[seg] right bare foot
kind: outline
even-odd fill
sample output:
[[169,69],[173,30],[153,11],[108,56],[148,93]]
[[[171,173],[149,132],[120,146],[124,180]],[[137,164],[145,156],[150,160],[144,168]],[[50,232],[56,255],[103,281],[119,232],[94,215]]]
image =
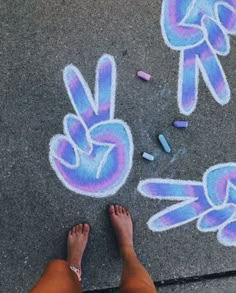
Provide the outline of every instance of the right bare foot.
[[133,225],[130,213],[123,207],[119,205],[111,205],[109,208],[109,212],[112,224],[116,234],[121,253],[123,253],[128,247],[128,249],[132,248],[133,250]]

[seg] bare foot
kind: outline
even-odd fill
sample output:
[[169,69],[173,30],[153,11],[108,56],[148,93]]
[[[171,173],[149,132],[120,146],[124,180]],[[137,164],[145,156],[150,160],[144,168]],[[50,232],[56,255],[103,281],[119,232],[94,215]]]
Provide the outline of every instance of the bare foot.
[[85,250],[88,240],[89,232],[91,227],[87,224],[80,224],[75,226],[70,230],[68,234],[67,245],[67,251],[68,255],[67,260],[69,264],[70,265],[74,266],[80,270],[81,272],[81,265],[83,254]]
[[122,253],[127,249],[133,248],[133,225],[130,213],[123,207],[119,205],[111,205],[109,208],[109,212],[111,220],[114,230],[115,230],[119,245],[121,253]]

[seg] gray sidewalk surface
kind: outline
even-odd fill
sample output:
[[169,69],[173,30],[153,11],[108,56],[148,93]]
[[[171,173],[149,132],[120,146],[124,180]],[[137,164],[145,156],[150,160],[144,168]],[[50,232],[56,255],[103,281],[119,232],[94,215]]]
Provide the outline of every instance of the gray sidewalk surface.
[[[235,139],[236,135],[236,95],[235,68],[236,38],[232,38],[231,54],[221,60],[232,90],[232,101],[223,108],[217,104],[201,80],[199,89],[200,97],[196,111],[189,118],[191,126],[187,131],[179,132],[172,128],[171,123],[176,117],[180,117],[176,100],[179,53],[171,50],[164,43],[159,23],[161,10],[161,0],[116,0],[68,0],[8,1],[0,0],[1,33],[0,167],[0,292],[5,293],[26,292],[35,283],[49,260],[66,257],[66,236],[69,229],[76,223],[88,221],[91,226],[91,234],[83,265],[83,282],[85,290],[92,290],[118,287],[121,273],[121,262],[107,213],[107,206],[112,203],[119,203],[130,209],[134,222],[135,247],[139,258],[156,281],[218,273],[236,270],[236,257],[235,248],[224,247],[217,241],[215,233],[200,233],[193,222],[168,232],[158,233],[151,232],[146,224],[151,216],[168,206],[170,202],[148,199],[137,193],[137,185],[141,179],[157,177],[200,181],[206,169],[215,164],[236,161]],[[62,119],[68,113],[74,113],[63,84],[62,71],[65,66],[72,63],[80,69],[92,89],[94,88],[95,70],[98,58],[104,53],[114,55],[117,64],[118,79],[115,116],[127,122],[132,132],[135,146],[133,168],[126,183],[115,196],[99,199],[76,194],[66,189],[57,178],[48,161],[49,143],[52,136],[63,131]],[[175,292],[221,292],[234,293],[235,279],[229,279],[161,289],[160,293]],[[164,133],[171,143],[174,152],[170,155],[163,153],[156,137],[158,133]],[[148,72],[154,77],[150,83],[145,83],[134,76],[138,68]],[[151,163],[141,160],[142,151],[159,154],[157,160]]]

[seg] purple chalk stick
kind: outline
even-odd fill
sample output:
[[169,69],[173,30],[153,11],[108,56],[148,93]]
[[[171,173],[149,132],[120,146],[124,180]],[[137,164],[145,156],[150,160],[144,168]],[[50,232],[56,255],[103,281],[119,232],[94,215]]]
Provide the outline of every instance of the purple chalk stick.
[[138,71],[137,74],[138,77],[146,81],[150,81],[151,78],[151,74],[150,76],[149,74],[142,71]]
[[189,122],[187,121],[174,121],[173,125],[177,128],[187,128],[189,126]]

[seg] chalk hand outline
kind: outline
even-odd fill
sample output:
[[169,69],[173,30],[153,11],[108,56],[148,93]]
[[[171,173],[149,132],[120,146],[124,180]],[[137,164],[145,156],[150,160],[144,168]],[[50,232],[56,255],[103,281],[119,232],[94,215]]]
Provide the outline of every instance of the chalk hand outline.
[[204,80],[213,97],[219,105],[225,105],[231,100],[231,91],[224,71],[217,55],[225,56],[229,54],[230,50],[230,44],[229,35],[236,35],[236,0],[163,0],[162,8],[161,23],[162,32],[165,42],[171,49],[180,51],[178,91],[178,104],[180,112],[185,115],[191,115],[197,106],[198,98],[198,93],[199,73],[201,72]]
[[126,123],[122,120],[114,119],[115,103],[116,79],[116,66],[114,58],[111,55],[105,54],[98,60],[96,71],[96,80],[95,84],[94,99],[88,85],[79,70],[73,64],[69,65],[64,69],[63,76],[67,92],[76,114],[69,113],[64,118],[64,135],[58,134],[53,137],[50,142],[49,160],[54,171],[65,187],[77,193],[89,196],[101,198],[115,194],[125,182],[130,172],[132,166],[133,150],[133,143],[131,131]]
[[141,181],[138,186],[138,191],[144,196],[149,198],[163,200],[179,201],[181,202],[170,206],[151,217],[148,222],[149,229],[156,232],[163,232],[184,225],[197,219],[197,227],[200,232],[217,232],[217,238],[220,243],[226,246],[232,246],[236,247],[236,163],[226,163],[217,165],[210,168],[205,172],[202,182],[194,181],[188,181],[168,179],[149,179]]

